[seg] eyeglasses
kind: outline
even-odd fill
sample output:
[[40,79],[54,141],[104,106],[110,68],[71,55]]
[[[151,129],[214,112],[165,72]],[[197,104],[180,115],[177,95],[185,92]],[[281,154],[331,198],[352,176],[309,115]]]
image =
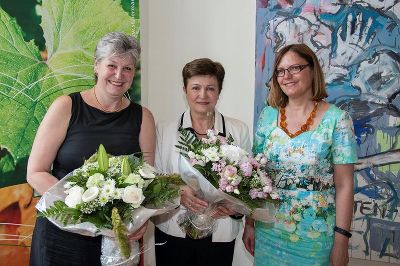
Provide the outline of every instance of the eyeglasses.
[[287,68],[280,68],[275,70],[275,75],[278,77],[282,77],[284,76],[286,71],[287,71],[291,74],[295,74],[300,72],[310,64],[305,64],[303,65],[293,65]]

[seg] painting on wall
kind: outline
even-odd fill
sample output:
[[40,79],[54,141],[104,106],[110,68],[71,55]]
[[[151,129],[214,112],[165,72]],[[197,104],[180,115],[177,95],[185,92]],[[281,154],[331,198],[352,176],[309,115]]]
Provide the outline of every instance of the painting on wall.
[[[9,265],[28,265],[30,242],[36,214],[35,207],[37,200],[30,186],[26,184],[26,165],[37,128],[52,101],[58,96],[84,90],[92,87],[95,83],[93,70],[94,50],[100,37],[111,31],[121,31],[139,38],[139,0],[59,0],[55,1],[45,0],[18,0],[12,1],[0,0],[0,111],[0,265],[5,262]],[[129,95],[131,99],[138,102],[140,98],[140,69],[138,69]]]
[[294,43],[305,43],[315,52],[324,70],[329,97],[328,101],[349,112],[353,120],[358,146],[359,161],[356,166],[354,216],[352,226],[353,235],[350,245],[351,257],[395,263],[400,263],[400,117],[400,4],[398,0],[385,1],[371,0],[302,1],[280,0],[271,1],[265,0],[257,0],[256,41],[256,84],[254,118],[255,122],[265,105],[268,92],[267,85],[271,79],[274,55],[281,47]]

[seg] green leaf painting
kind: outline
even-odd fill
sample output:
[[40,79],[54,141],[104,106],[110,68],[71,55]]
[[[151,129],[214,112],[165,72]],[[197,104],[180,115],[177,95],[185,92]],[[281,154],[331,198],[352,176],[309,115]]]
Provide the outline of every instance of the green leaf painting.
[[43,30],[47,52],[40,51],[33,41],[25,42],[23,31],[14,18],[0,8],[0,142],[0,187],[23,183],[25,182],[26,168],[27,161],[36,131],[48,107],[56,97],[90,88],[94,85],[93,67],[94,51],[97,42],[105,34],[112,31],[119,31],[138,36],[139,18],[134,19],[130,16],[132,12],[125,12],[121,4],[127,1],[97,0],[45,0],[35,8],[42,19],[41,26]]

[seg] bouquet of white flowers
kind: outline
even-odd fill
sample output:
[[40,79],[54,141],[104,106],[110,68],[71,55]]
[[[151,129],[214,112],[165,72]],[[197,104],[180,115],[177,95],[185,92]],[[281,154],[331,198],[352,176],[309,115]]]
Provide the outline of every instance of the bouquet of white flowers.
[[225,206],[243,215],[250,215],[254,218],[266,222],[274,222],[275,205],[279,200],[271,179],[265,171],[266,160],[263,154],[259,154],[254,157],[250,156],[247,152],[233,144],[234,140],[231,136],[225,137],[219,136],[215,130],[208,130],[206,138],[198,139],[188,130],[181,130],[181,132],[178,148],[181,154],[180,163],[180,172],[182,180],[193,189],[205,200],[211,204],[204,213],[200,215],[188,212],[178,217],[178,222],[182,230],[188,235],[193,238],[203,238],[211,234],[214,220],[210,217],[219,205]]
[[127,235],[136,231],[152,216],[164,213],[179,206],[179,191],[180,177],[176,175],[163,175],[157,174],[155,169],[141,159],[131,156],[108,156],[103,145],[99,146],[97,153],[87,160],[83,166],[73,171],[44,193],[36,207],[40,211],[39,216],[44,216],[61,229],[79,234],[91,236],[103,235],[101,261],[103,265],[109,265],[115,263],[138,261],[138,246],[136,242],[129,242]]

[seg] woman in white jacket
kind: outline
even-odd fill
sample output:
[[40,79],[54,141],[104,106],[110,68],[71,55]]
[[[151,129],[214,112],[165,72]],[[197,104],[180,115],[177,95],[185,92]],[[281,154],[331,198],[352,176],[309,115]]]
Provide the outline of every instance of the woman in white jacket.
[[[189,107],[186,111],[169,123],[160,123],[157,127],[157,141],[155,165],[159,171],[170,173],[172,172],[179,173],[179,150],[174,146],[178,144],[179,134],[178,129],[189,129],[198,139],[206,136],[207,129],[216,129],[220,135],[227,136],[231,134],[235,141],[235,144],[250,152],[250,143],[248,127],[241,121],[224,116],[215,109],[221,91],[225,73],[222,65],[207,58],[200,58],[186,64],[182,71],[183,83],[183,88]],[[195,192],[187,186],[181,186],[181,206],[176,210],[167,214],[156,217],[155,242],[165,244],[156,246],[156,262],[158,266],[169,265],[205,265],[210,266],[214,265],[223,266],[232,264],[235,241],[242,221],[240,216],[237,216],[235,212],[225,207],[220,207],[213,217],[217,219],[212,236],[201,239],[191,239],[178,227],[177,217],[188,210],[199,213],[207,207],[208,203],[198,198]]]

